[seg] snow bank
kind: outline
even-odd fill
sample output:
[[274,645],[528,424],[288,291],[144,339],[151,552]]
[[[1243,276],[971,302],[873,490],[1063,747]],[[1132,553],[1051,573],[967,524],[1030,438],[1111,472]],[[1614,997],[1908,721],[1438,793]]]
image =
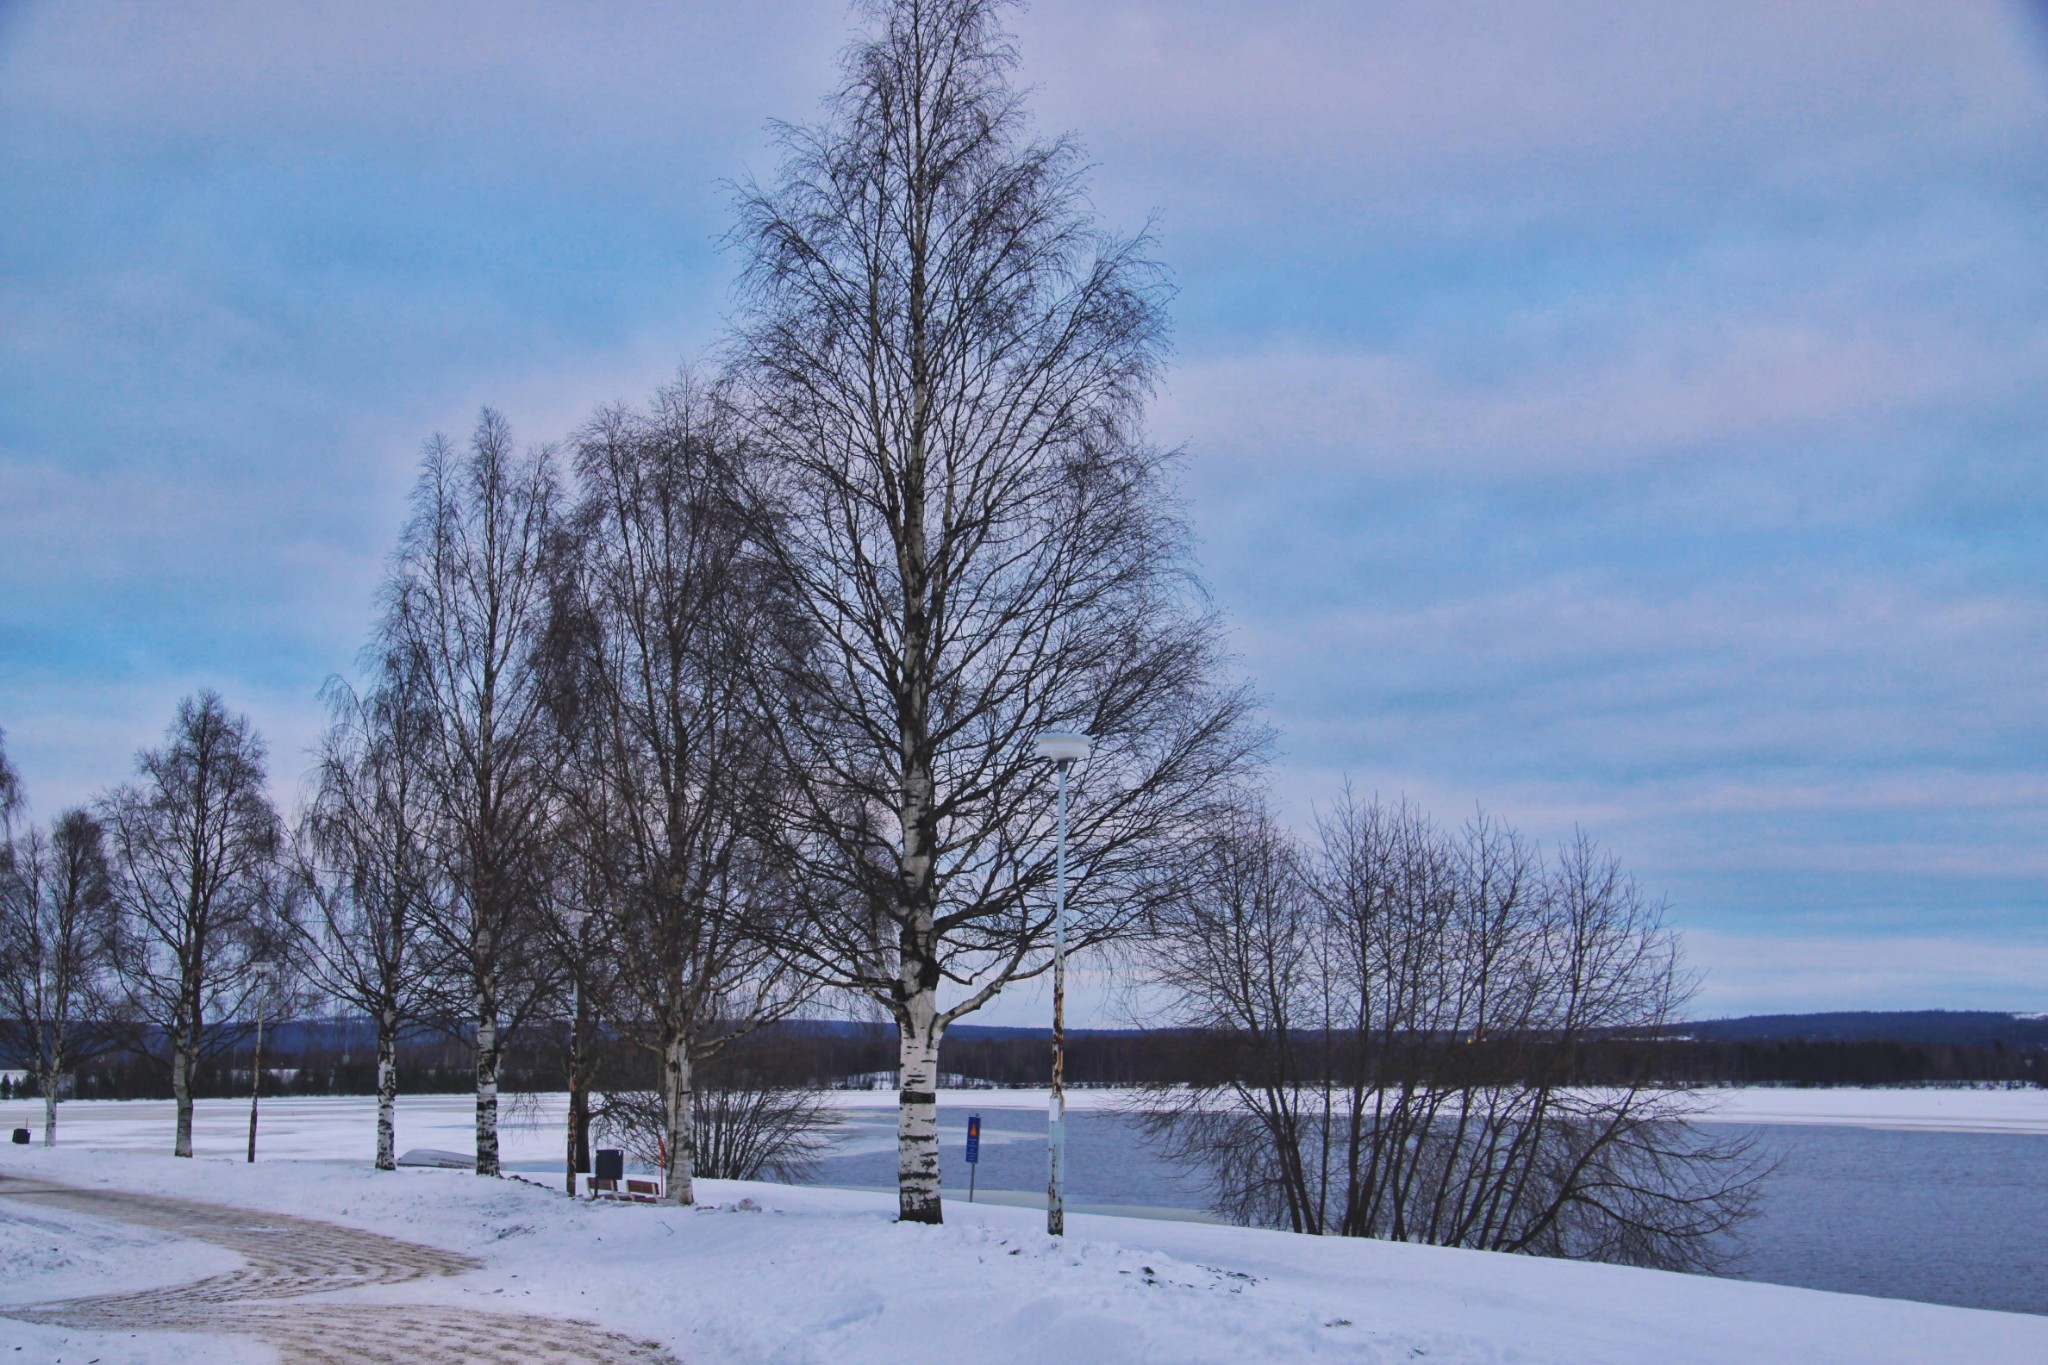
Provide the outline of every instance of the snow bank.
[[[1948,1308],[1706,1278],[1424,1247],[1078,1215],[1064,1244],[1045,1237],[1037,1211],[951,1202],[944,1228],[896,1225],[889,1197],[851,1191],[703,1181],[700,1209],[576,1203],[540,1186],[427,1169],[385,1173],[325,1162],[194,1160],[126,1153],[0,1148],[0,1172],[203,1198],[323,1218],[467,1253],[486,1263],[476,1274],[379,1291],[383,1296],[557,1314],[664,1341],[683,1361],[966,1362],[1383,1360],[1478,1361],[1984,1361],[2048,1359],[2048,1318]],[[164,1245],[110,1230],[79,1233],[78,1253],[22,1273],[37,1295],[94,1293],[168,1261]],[[0,1198],[0,1236],[17,1237],[24,1205]],[[205,1249],[176,1244],[194,1277],[212,1267]],[[0,1318],[0,1342],[37,1344],[26,1328]],[[148,1342],[132,1338],[125,1359],[150,1359]]]

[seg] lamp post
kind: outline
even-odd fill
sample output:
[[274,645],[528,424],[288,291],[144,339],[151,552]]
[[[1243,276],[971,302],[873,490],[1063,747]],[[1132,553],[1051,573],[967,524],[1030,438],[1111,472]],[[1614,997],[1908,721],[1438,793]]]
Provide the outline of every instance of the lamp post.
[[260,960],[249,963],[247,969],[256,982],[258,1012],[252,1070],[252,1088],[246,1161],[252,1164],[256,1158],[256,1151],[261,1075],[261,1057],[265,1007],[276,968],[274,963]]
[[1034,744],[1037,755],[1054,763],[1057,773],[1057,811],[1056,897],[1053,984],[1052,1076],[1048,1116],[1048,1145],[1049,1167],[1047,1225],[1049,1235],[1061,1236],[1064,1232],[1064,1012],[1066,920],[1066,817],[1068,772],[1074,762],[1087,758],[1092,746],[1088,738],[1078,734],[1052,733],[1039,736]]
[[581,1022],[582,1008],[581,985],[581,935],[590,913],[581,909],[566,909],[560,915],[571,941],[572,1005],[569,1040],[569,1087],[566,1144],[566,1188],[572,1199],[577,1195],[577,1175],[588,1166],[585,1150],[587,1127],[587,1106],[581,1084]]

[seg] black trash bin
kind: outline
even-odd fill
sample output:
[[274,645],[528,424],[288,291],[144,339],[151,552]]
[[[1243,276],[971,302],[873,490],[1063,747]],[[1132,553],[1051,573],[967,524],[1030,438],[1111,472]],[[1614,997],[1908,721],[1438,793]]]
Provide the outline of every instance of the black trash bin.
[[28,1145],[31,1140],[31,1130],[26,1127],[17,1127],[12,1132],[12,1142],[16,1145]]

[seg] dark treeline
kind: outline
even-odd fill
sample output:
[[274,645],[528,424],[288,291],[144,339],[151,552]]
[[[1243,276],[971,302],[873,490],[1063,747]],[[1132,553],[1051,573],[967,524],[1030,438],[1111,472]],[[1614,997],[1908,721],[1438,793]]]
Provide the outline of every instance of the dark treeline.
[[[713,1065],[712,1077],[739,1072],[788,1088],[825,1089],[884,1072],[896,1059],[893,1031],[882,1025],[851,1026],[788,1020],[735,1040]],[[378,1093],[379,1059],[375,1027],[367,1020],[294,1021],[275,1028],[263,1041],[264,1096],[369,1095]],[[400,1035],[396,1060],[410,1094],[461,1093],[474,1086],[475,1039],[461,1032],[419,1028]],[[110,1049],[74,1072],[67,1099],[167,1099],[173,1097],[162,1068],[145,1056]],[[529,1093],[562,1090],[567,1021],[540,1021],[512,1038],[501,1067],[501,1083],[508,1092]],[[594,1069],[614,1090],[659,1089],[660,1059],[614,1029],[607,1028],[589,1044]],[[192,1091],[197,1098],[245,1097],[251,1089],[252,1038],[241,1047],[223,1053],[196,1072]],[[8,1097],[41,1095],[32,1076],[6,1092]],[[1037,1051],[1042,1074],[1046,1044],[1041,1038]]]
[[[1898,1040],[1789,1039],[1748,1041],[1654,1040],[1617,1039],[1584,1043],[1568,1074],[1566,1084],[1601,1085],[1628,1083],[1690,1087],[1745,1085],[1842,1086],[1985,1083],[2038,1086],[2048,1080],[2048,1047],[2009,1047],[2000,1042],[1980,1046]],[[1069,1035],[1067,1067],[1071,1083],[1087,1086],[1214,1085],[1243,1071],[1230,1042],[1188,1030],[1107,1031]],[[1047,1042],[1043,1035],[975,1036],[948,1037],[941,1060],[949,1074],[1005,1086],[1043,1085]],[[1518,1082],[1510,1059],[1523,1051],[1484,1043],[1467,1047],[1471,1070]],[[1418,1050],[1418,1061],[1436,1056]]]
[[[1839,1039],[1796,1036],[1742,1040],[1686,1038],[1593,1040],[1584,1045],[1568,1083],[1590,1085],[1633,1083],[1687,1087],[1774,1085],[1806,1087],[1973,1084],[2040,1086],[2048,1081],[2048,1047],[1929,1042],[1911,1038]],[[1228,1081],[1246,1065],[1227,1038],[1194,1030],[1070,1030],[1066,1063],[1070,1083],[1086,1087],[1206,1086]],[[823,1088],[889,1083],[898,1056],[892,1029],[878,1024],[783,1020],[735,1044],[734,1063],[790,1087]],[[377,1087],[376,1033],[367,1021],[322,1021],[285,1024],[265,1040],[265,1093],[288,1095],[375,1094]],[[949,1034],[941,1047],[940,1067],[949,1081],[1005,1087],[1042,1087],[1048,1069],[1049,1035],[1041,1029],[964,1026]],[[421,1028],[401,1038],[397,1057],[411,1093],[458,1093],[473,1084],[473,1039]],[[170,1098],[163,1071],[115,1051],[101,1055],[76,1073],[74,1095],[80,1099]],[[558,1090],[562,1083],[563,1027],[542,1024],[516,1039],[505,1060],[503,1082],[512,1092]],[[651,1054],[609,1031],[593,1044],[597,1072],[616,1090],[657,1088],[659,1066]],[[249,1086],[250,1050],[245,1046],[200,1069],[193,1086],[201,1099],[245,1094]],[[1513,1052],[1484,1043],[1466,1048],[1474,1070],[1498,1069]],[[39,1094],[32,1080],[6,1090],[8,1097]]]
[[1685,1037],[1710,1041],[1786,1041],[1895,1042],[2031,1049],[2048,1048],[2048,1017],[1988,1011],[1919,1010],[1915,1011],[1853,1011],[1782,1015],[1759,1015],[1709,1020],[1688,1024],[1677,1031]]

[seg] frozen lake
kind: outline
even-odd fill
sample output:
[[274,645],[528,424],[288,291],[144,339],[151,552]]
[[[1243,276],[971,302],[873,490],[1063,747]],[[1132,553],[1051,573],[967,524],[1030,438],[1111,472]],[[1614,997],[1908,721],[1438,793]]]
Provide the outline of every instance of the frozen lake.
[[[1762,1211],[1747,1225],[1738,1277],[1766,1282],[1955,1305],[2048,1314],[2048,1137],[2029,1131],[1983,1131],[1976,1121],[1952,1132],[1920,1120],[1865,1127],[1807,1117],[1780,1122],[1733,1125],[1755,1134],[1780,1167],[1765,1188]],[[1111,1112],[1070,1111],[1068,1122],[1069,1208],[1155,1216],[1204,1217],[1204,1196],[1154,1155],[1129,1121]],[[948,1197],[964,1197],[968,1181],[963,1152],[967,1115],[983,1116],[978,1188],[1005,1202],[1043,1203],[1046,1128],[1043,1111],[993,1107],[1002,1091],[979,1103],[941,1103]],[[894,1183],[893,1113],[879,1109],[850,1111],[833,1157],[818,1172],[824,1183],[873,1188]]]
[[[2048,1315],[2048,1094],[2036,1092],[1902,1091],[1735,1091],[1720,1117],[1754,1131],[1781,1165],[1748,1232],[1742,1278],[1815,1288]],[[1157,1158],[1102,1092],[1077,1092],[1069,1118],[1070,1209],[1203,1221],[1204,1195]],[[940,1104],[948,1199],[964,1198],[969,1184],[962,1151],[968,1114],[984,1119],[977,1196],[992,1202],[1042,1204],[1045,1171],[1043,1098],[1032,1091],[948,1092]],[[374,1102],[367,1097],[265,1101],[258,1144],[260,1157],[367,1163],[372,1153]],[[821,1184],[891,1188],[895,1161],[892,1095],[859,1091],[837,1096],[846,1117],[817,1176]],[[60,1113],[64,1145],[147,1152],[169,1151],[173,1110],[168,1102],[69,1102]],[[508,1102],[500,1137],[507,1169],[553,1185],[562,1172],[561,1096],[543,1096],[526,1112]],[[399,1109],[399,1146],[472,1151],[473,1100],[466,1095],[403,1096]],[[247,1101],[201,1101],[194,1136],[199,1155],[240,1157],[246,1140]],[[39,1105],[0,1105],[0,1122],[40,1129]]]

